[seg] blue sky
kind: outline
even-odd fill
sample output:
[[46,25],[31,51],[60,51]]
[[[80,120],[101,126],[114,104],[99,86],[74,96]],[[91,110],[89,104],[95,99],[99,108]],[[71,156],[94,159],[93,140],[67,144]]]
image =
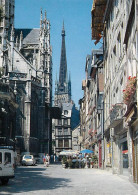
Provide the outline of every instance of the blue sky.
[[66,47],[66,51],[68,71],[71,75],[72,87],[72,99],[78,107],[78,101],[83,97],[82,84],[82,80],[85,79],[85,70],[86,56],[91,53],[92,49],[100,48],[100,44],[96,46],[94,45],[94,41],[91,40],[91,16],[92,0],[15,0],[15,28],[39,28],[40,20],[40,11],[42,7],[43,13],[46,9],[47,17],[50,21],[51,27],[51,42],[53,54],[52,53],[53,65],[53,96],[54,94],[54,90],[56,71],[59,76],[59,71],[61,48],[61,32],[64,19],[64,24],[66,35],[65,39]]

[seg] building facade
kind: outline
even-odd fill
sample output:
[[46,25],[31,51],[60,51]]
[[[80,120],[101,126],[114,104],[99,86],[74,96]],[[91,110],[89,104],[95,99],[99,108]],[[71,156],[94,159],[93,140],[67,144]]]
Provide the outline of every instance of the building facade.
[[103,38],[104,54],[103,62],[104,66],[104,99],[103,110],[104,116],[103,120],[104,140],[104,155],[103,162],[104,168],[110,170],[114,173],[127,175],[131,181],[138,183],[138,174],[137,169],[138,159],[137,150],[138,146],[137,137],[137,122],[138,118],[137,113],[137,67],[137,50],[138,46],[137,39],[137,23],[138,1],[131,0],[123,1],[113,0],[115,1],[107,0],[96,0],[93,2],[92,13],[92,39],[95,40],[95,44],[98,43],[101,38]]
[[84,91],[84,96],[82,100],[80,100],[80,116],[81,120],[80,124],[81,130],[81,137],[82,135],[81,142],[81,149],[85,149],[86,148],[94,151],[94,153],[98,158],[99,162],[98,163],[100,169],[102,166],[103,151],[102,147],[103,143],[103,107],[102,103],[103,97],[103,74],[104,76],[103,69],[103,48],[95,50],[92,50],[92,55],[87,55],[86,60],[85,70],[86,78],[83,82],[83,84],[82,88]]

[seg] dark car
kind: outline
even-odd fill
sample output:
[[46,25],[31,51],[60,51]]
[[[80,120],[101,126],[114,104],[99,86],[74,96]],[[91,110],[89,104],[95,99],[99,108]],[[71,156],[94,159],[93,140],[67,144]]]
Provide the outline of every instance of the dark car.
[[36,159],[36,164],[43,164],[43,160],[42,157],[41,157],[38,155],[34,155],[35,161]]

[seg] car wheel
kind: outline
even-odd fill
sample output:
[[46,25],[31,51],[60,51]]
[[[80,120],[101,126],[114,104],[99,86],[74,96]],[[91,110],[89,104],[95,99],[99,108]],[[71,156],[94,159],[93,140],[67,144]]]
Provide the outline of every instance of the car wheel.
[[6,179],[1,179],[2,186],[3,185],[9,184],[8,183],[9,179],[8,178]]

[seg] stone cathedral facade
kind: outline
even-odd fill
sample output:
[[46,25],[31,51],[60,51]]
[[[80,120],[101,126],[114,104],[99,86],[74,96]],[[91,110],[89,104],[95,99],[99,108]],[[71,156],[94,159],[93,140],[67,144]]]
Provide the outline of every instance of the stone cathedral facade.
[[[1,75],[0,82],[0,86],[7,85],[9,88],[11,92],[7,91],[6,95],[2,97],[2,88],[0,88],[0,106],[4,109],[7,114],[0,115],[0,144],[4,142],[2,139],[11,140],[15,143],[18,150],[20,154],[27,153],[35,154],[42,153],[51,153],[51,145],[52,133],[50,130],[52,125],[52,121],[51,117],[52,113],[52,51],[50,43],[50,21],[47,19],[46,12],[43,14],[41,9],[40,25],[40,29],[14,29],[14,8],[15,4],[14,0],[0,0],[1,13],[0,30],[0,56],[1,54],[0,65]],[[11,109],[13,113],[12,118],[9,117],[9,111],[6,106],[7,104],[11,105],[11,93],[12,92],[14,98],[12,102],[12,107]],[[5,122],[8,118],[8,125],[5,125]]]

